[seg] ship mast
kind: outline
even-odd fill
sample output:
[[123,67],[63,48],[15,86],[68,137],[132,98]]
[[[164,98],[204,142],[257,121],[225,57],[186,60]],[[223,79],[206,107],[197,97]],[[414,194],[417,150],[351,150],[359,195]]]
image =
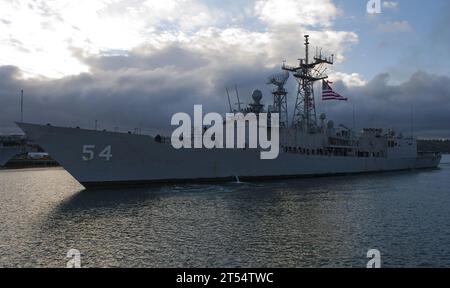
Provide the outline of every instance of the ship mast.
[[329,78],[325,74],[326,68],[322,67],[326,64],[332,65],[334,60],[334,55],[328,58],[322,57],[322,53],[317,48],[316,55],[313,59],[314,61],[310,62],[309,55],[309,35],[305,35],[305,58],[299,60],[299,65],[294,67],[283,64],[282,69],[291,72],[298,83],[298,87],[297,96],[295,104],[292,125],[293,127],[302,129],[304,132],[313,133],[317,130],[317,121],[315,105],[314,90],[313,88],[316,81],[320,81]]
[[279,113],[279,121],[280,127],[288,128],[288,119],[287,96],[287,91],[284,87],[289,77],[289,72],[283,71],[282,73],[276,74],[270,77],[269,78],[267,84],[274,85],[276,88],[272,90],[273,100],[273,104],[272,108],[271,113]]

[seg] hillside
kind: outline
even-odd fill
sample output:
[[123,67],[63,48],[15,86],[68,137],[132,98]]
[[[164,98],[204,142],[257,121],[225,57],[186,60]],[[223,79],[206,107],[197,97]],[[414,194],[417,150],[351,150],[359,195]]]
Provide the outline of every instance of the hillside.
[[450,140],[418,140],[418,150],[421,151],[429,151],[445,153],[446,154],[450,154]]

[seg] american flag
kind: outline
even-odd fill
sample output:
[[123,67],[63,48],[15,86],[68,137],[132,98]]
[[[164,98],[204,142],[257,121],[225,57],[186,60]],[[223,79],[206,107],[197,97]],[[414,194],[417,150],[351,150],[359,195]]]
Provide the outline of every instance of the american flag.
[[322,89],[322,99],[323,101],[332,100],[347,101],[348,99],[333,91],[330,85],[328,85],[333,83],[325,80],[323,80]]

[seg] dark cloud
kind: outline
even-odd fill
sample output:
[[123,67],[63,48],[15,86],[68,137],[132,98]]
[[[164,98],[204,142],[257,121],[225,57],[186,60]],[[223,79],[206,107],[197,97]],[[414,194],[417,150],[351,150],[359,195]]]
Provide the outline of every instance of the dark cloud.
[[[95,119],[99,121],[100,128],[128,130],[141,126],[144,132],[169,131],[171,115],[177,112],[192,112],[194,104],[203,104],[206,111],[226,112],[228,105],[225,90],[226,85],[231,87],[236,83],[239,87],[242,99],[248,103],[251,90],[258,87],[264,91],[266,104],[270,103],[270,90],[265,83],[268,75],[276,72],[277,68],[268,68],[259,63],[236,64],[231,62],[219,65],[208,57],[178,46],[172,46],[164,50],[153,53],[135,50],[124,56],[99,56],[95,57],[78,55],[91,69],[91,73],[51,80],[47,79],[22,79],[18,68],[10,66],[0,67],[0,128],[13,127],[12,123],[20,118],[19,96],[21,88],[25,90],[25,121],[67,126],[93,127]],[[417,72],[406,82],[396,85],[390,84],[388,74],[380,74],[362,87],[346,87],[342,81],[334,83],[335,89],[350,98],[349,102],[327,103],[319,102],[318,106],[332,118],[352,127],[353,103],[356,109],[357,128],[368,127],[392,127],[404,132],[411,131],[411,106],[414,112],[414,128],[418,135],[426,137],[450,137],[450,77],[435,75],[424,72]],[[291,79],[289,96],[292,100],[295,95],[294,81]]]
[[202,67],[208,64],[208,60],[200,53],[187,50],[175,45],[173,45],[161,50],[151,51],[154,53],[150,53],[141,49],[133,50],[129,52],[121,52],[125,55],[105,56],[84,56],[80,54],[77,54],[78,58],[93,69],[103,71],[112,71],[134,69],[144,70],[155,69],[165,67],[174,67],[178,70],[194,70]]
[[0,98],[2,104],[0,108],[0,127],[14,127],[13,121],[20,119],[20,90],[25,89],[25,121],[70,126],[92,127],[97,119],[101,128],[128,130],[141,126],[147,132],[170,128],[170,120],[173,113],[180,112],[192,113],[194,104],[203,104],[205,111],[227,112],[228,104],[225,92],[225,86],[238,85],[244,100],[254,86],[263,84],[266,76],[272,71],[261,66],[235,66],[231,69],[212,65],[200,55],[178,47],[169,47],[168,50],[153,54],[139,53],[133,52],[126,56],[100,57],[87,57],[82,60],[89,64],[92,73],[66,77],[57,80],[41,79],[21,80],[20,69],[10,66],[0,67]]
[[362,87],[347,88],[342,82],[336,83],[335,88],[351,99],[348,103],[332,103],[327,105],[331,114],[342,120],[351,127],[353,120],[353,105],[355,105],[357,128],[368,127],[377,127],[392,128],[410,135],[412,128],[416,135],[424,137],[450,137],[450,83],[450,78],[446,76],[433,75],[422,71],[418,71],[412,75],[408,81],[394,85],[389,83],[390,74],[380,74]]

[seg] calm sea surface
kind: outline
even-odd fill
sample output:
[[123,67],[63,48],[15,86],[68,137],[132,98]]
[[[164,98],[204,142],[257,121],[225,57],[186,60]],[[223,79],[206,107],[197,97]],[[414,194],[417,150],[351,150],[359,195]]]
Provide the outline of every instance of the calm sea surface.
[[293,180],[264,183],[231,183],[220,185],[168,185],[142,189],[106,190],[85,190],[63,169],[0,170],[0,267],[65,267],[67,250],[74,248],[82,251],[81,265],[88,267],[365,267],[368,260],[365,255],[369,249],[380,249],[384,267],[450,267],[450,156],[445,156],[440,170],[372,175]]

